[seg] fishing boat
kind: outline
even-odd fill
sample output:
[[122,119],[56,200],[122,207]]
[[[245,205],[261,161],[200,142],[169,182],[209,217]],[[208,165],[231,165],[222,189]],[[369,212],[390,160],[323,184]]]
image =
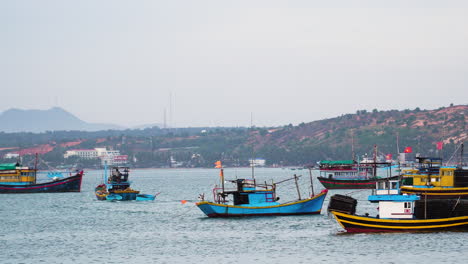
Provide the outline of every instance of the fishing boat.
[[417,157],[416,159],[418,166],[417,168],[413,169],[404,170],[402,177],[402,183],[401,192],[407,194],[420,194],[426,196],[430,199],[459,198],[468,198],[468,169],[464,169],[460,166],[442,166],[442,158],[426,157]]
[[[275,183],[269,184],[258,184],[255,179],[238,179],[230,181],[235,184],[235,188],[229,190],[224,187],[224,173],[222,167],[220,173],[222,187],[213,189],[213,202],[203,200],[205,195],[201,195],[201,202],[196,203],[200,210],[209,217],[230,217],[253,216],[272,216],[295,215],[320,214],[323,203],[327,193],[326,189],[314,196],[313,191],[311,197],[301,199],[297,181],[299,176]],[[299,199],[290,202],[278,203],[279,197],[276,196],[276,188],[277,184],[287,181],[292,179],[296,180],[296,186],[298,191]]]
[[135,190],[130,187],[131,182],[128,181],[129,175],[129,167],[121,166],[110,167],[110,176],[107,175],[107,166],[105,166],[104,171],[104,183],[98,185],[95,189],[95,195],[98,200],[117,201],[128,201],[132,200],[141,201],[151,201],[155,199],[156,195],[144,194],[140,194],[140,191]]
[[449,199],[429,200],[423,196],[411,194],[401,194],[399,188],[399,180],[390,180],[392,181],[379,182],[374,194],[369,196],[368,199],[371,203],[378,203],[378,214],[370,217],[368,213],[364,215],[356,215],[357,200],[351,197],[337,194],[331,197],[328,210],[334,217],[341,227],[349,233],[388,232],[412,232],[445,231],[468,231],[468,201],[459,199]]
[[[348,160],[328,161],[320,161],[319,166],[319,172],[320,176],[317,178],[326,189],[374,189],[378,181],[390,179],[397,179],[399,176],[392,176],[391,167],[391,163],[381,162],[374,162],[358,163],[353,160]],[[387,173],[386,177],[382,177],[377,174],[377,169],[381,167],[390,168],[385,172]]]
[[50,181],[44,182],[37,182],[38,169],[22,166],[18,163],[9,163],[7,164],[0,164],[0,193],[42,193],[65,192],[80,192],[83,174],[83,170],[78,170],[74,173],[69,172],[67,177],[63,177],[63,173],[53,173],[54,177]]

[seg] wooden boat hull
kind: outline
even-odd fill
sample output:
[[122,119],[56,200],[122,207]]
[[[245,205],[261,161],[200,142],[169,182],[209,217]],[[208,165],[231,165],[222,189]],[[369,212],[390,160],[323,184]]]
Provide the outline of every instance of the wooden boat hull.
[[422,232],[445,231],[468,231],[468,216],[467,216],[433,219],[419,220],[410,219],[406,220],[384,219],[362,216],[357,216],[339,212],[333,211],[331,212],[339,224],[349,233],[389,232]]
[[392,176],[394,177],[384,178],[375,179],[357,180],[346,180],[321,177],[317,177],[318,179],[326,189],[375,189],[376,185],[376,182],[383,180],[389,180],[396,179],[399,177],[397,176]]
[[0,184],[0,193],[43,193],[66,192],[80,192],[81,188],[82,178],[83,174],[81,173],[76,175],[55,181],[37,184],[23,185],[8,185]]
[[221,204],[203,201],[196,204],[208,217],[232,217],[255,216],[272,216],[295,215],[320,214],[324,200],[328,191],[326,189],[319,194],[311,198],[289,203],[273,205],[272,206],[232,205]]
[[438,187],[428,188],[421,188],[406,186],[401,186],[401,193],[406,194],[417,194],[426,196],[430,199],[441,199],[448,198],[446,199],[468,198],[468,187],[452,188],[442,188]]

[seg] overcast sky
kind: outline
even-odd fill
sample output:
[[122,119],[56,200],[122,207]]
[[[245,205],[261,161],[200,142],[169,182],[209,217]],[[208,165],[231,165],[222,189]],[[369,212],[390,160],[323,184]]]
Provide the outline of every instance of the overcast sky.
[[253,123],[258,126],[286,125],[332,117],[362,109],[434,109],[448,104],[468,104],[468,10],[466,1],[412,0],[370,1],[256,0],[195,0],[191,1],[173,0],[124,1],[116,0],[44,1],[0,0],[0,112],[11,108],[44,109],[59,105],[87,122],[113,123],[130,126],[151,123],[162,123],[165,108],[169,125],[180,127],[193,126],[249,126],[253,115]]

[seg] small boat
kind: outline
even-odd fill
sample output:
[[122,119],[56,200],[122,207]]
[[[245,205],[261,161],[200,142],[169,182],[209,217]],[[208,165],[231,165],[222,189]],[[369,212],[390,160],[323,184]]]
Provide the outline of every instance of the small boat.
[[43,193],[66,192],[80,192],[83,174],[83,170],[78,170],[74,173],[69,173],[69,177],[57,177],[63,174],[54,174],[54,177],[51,181],[39,183],[37,181],[37,169],[22,166],[18,163],[10,163],[6,164],[0,164],[0,193]]
[[[201,195],[202,202],[195,203],[208,217],[230,217],[253,216],[272,216],[295,215],[320,214],[323,203],[327,193],[326,189],[318,194],[305,199],[300,199],[300,193],[298,188],[299,199],[294,201],[283,203],[278,203],[279,197],[276,196],[276,185],[289,179],[277,183],[269,184],[257,184],[255,179],[238,179],[231,181],[237,187],[231,191],[224,188],[224,175],[222,167],[220,172],[222,188],[213,188],[214,202],[204,201],[204,195]],[[296,185],[297,187],[297,180],[299,176],[295,175]],[[232,196],[232,203],[227,199]]]
[[131,188],[130,187],[130,182],[128,181],[129,173],[129,167],[120,166],[110,167],[110,177],[107,176],[107,166],[105,166],[104,173],[104,183],[99,185],[95,189],[95,195],[98,200],[119,201],[127,201],[131,200],[142,201],[151,201],[155,199],[156,195],[144,194],[140,194],[140,192]]
[[407,232],[450,231],[468,231],[468,201],[464,200],[456,199],[429,200],[418,195],[401,194],[399,190],[399,181],[388,181],[377,187],[375,194],[368,197],[368,200],[373,203],[378,203],[378,215],[374,216],[364,215],[355,215],[357,202],[354,198],[338,194],[331,197],[328,210],[334,217],[343,229],[350,233],[385,232]]
[[407,194],[420,194],[425,196],[429,199],[459,198],[464,199],[468,198],[468,170],[461,167],[442,167],[442,158],[421,157],[417,157],[418,168],[414,169],[404,170],[402,177],[402,181],[401,192]]

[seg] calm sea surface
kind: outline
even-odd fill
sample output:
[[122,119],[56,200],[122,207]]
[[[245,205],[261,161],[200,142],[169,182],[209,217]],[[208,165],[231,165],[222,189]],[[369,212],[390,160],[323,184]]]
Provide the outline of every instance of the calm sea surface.
[[[0,194],[0,263],[220,263],[423,263],[466,263],[468,256],[468,233],[360,234],[343,234],[337,223],[326,214],[328,198],[335,193],[351,193],[358,201],[358,213],[376,214],[376,206],[365,201],[371,190],[354,192],[350,190],[329,192],[321,215],[307,216],[263,217],[227,219],[209,219],[194,205],[199,194],[204,193],[207,200],[212,200],[211,189],[219,181],[217,169],[153,169],[131,171],[132,187],[144,193],[154,194],[160,192],[155,202],[117,202],[97,201],[94,195],[94,187],[101,182],[102,171],[87,171],[84,179],[81,193],[35,194]],[[300,180],[302,196],[310,195],[309,171],[301,170],[258,168],[255,173],[257,180],[277,181],[288,178],[294,173],[304,175]],[[279,185],[278,194],[283,202],[296,199],[297,195],[294,183],[290,182]],[[251,169],[226,169],[226,179],[250,177]],[[323,189],[319,182],[315,182],[316,191]],[[185,205],[180,200],[188,200]]]

